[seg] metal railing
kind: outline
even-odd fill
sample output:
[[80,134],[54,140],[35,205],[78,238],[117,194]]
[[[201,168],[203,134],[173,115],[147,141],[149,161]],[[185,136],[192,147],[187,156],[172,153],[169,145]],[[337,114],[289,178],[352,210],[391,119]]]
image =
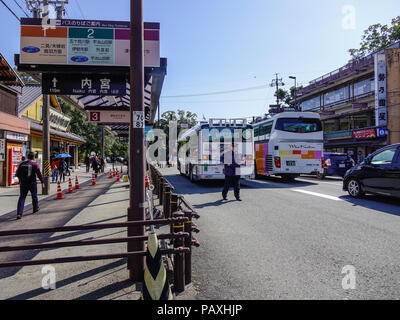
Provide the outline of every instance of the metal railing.
[[199,228],[192,220],[200,218],[192,206],[188,203],[184,197],[173,192],[175,189],[171,183],[165,178],[155,166],[149,164],[151,179],[155,187],[154,192],[158,196],[159,204],[163,209],[162,218],[179,219],[188,219],[183,222],[177,222],[170,226],[170,234],[188,234],[188,236],[176,238],[172,245],[175,249],[180,248],[188,249],[183,252],[174,253],[174,287],[177,292],[183,292],[185,289],[185,285],[192,283],[192,247],[194,246],[199,247],[200,245],[197,239],[191,234],[201,232]]

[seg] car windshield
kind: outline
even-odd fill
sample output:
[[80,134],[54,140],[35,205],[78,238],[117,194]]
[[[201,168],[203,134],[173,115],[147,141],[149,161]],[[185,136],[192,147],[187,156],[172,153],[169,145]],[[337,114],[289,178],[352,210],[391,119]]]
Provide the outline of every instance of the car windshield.
[[277,120],[276,127],[277,131],[278,130],[295,133],[309,133],[322,131],[322,126],[320,120],[315,118],[281,118]]

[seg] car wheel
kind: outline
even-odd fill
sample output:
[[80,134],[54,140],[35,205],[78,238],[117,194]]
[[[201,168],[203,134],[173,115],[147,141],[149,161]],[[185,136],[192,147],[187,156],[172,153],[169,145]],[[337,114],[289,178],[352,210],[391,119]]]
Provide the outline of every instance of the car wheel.
[[359,181],[355,179],[350,179],[347,185],[347,188],[349,195],[355,198],[363,197],[364,193],[362,190],[361,183],[360,185]]

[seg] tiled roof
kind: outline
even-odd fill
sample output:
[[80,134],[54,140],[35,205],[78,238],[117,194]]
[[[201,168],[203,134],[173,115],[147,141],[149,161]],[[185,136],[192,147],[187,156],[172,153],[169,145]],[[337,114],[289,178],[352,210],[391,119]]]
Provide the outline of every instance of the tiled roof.
[[23,86],[24,85],[22,81],[19,77],[18,75],[12,68],[0,52],[0,83],[2,83],[6,85],[13,85],[18,87],[18,88]]
[[22,93],[19,97],[18,115],[20,115],[34,102],[42,95],[42,88],[40,84],[25,84],[25,85],[22,89]]

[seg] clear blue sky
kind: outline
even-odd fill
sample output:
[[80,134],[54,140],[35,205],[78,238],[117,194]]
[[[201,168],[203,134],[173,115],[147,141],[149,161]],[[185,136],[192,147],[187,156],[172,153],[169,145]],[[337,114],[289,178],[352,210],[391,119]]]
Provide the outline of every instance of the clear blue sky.
[[[293,85],[293,80],[287,79],[290,74],[298,77],[298,84],[306,85],[309,81],[346,64],[349,59],[348,48],[358,47],[363,32],[369,25],[377,23],[387,24],[400,13],[400,0],[394,0],[301,0],[144,0],[145,6],[144,11],[145,21],[161,23],[161,55],[168,58],[168,72],[162,93],[165,97],[225,91],[267,85],[271,83],[275,73],[279,73],[288,88]],[[200,117],[236,117],[260,115],[268,111],[268,104],[274,104],[273,88],[267,87],[262,89],[219,95],[178,98],[161,98],[161,111],[181,109],[196,112]],[[70,0],[67,10],[67,18],[101,19],[129,21],[129,0]],[[19,21],[0,3],[0,27],[1,37],[0,50],[13,65],[13,55],[19,51]],[[345,29],[342,24],[345,17],[342,11],[343,6],[354,6],[355,22],[354,29]],[[18,15],[23,16],[22,12],[12,0],[4,0]],[[22,5],[26,1],[14,0]]]

